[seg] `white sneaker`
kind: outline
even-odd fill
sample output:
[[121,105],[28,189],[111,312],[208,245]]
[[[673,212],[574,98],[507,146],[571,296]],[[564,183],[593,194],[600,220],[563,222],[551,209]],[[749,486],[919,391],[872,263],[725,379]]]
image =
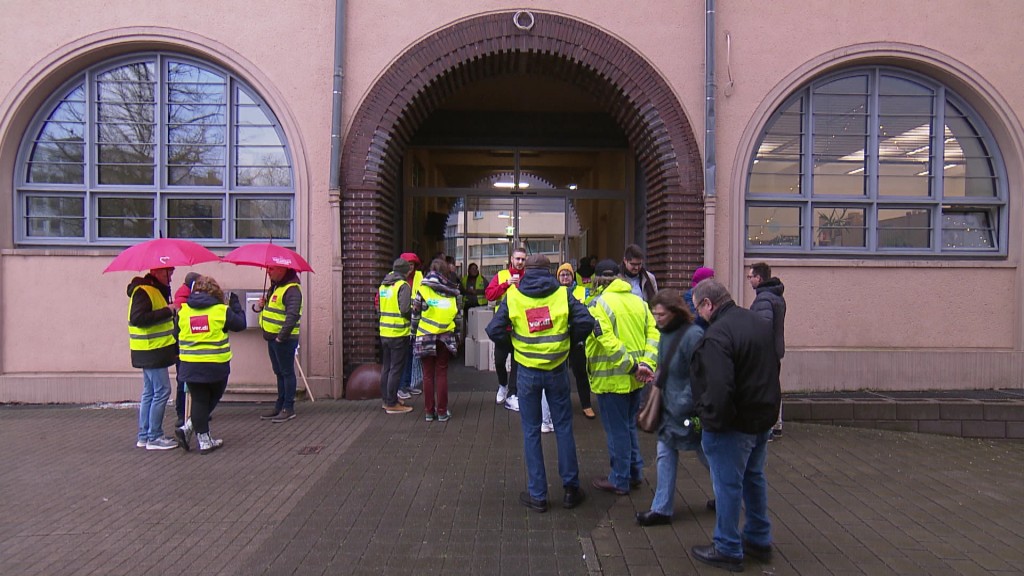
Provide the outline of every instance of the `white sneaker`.
[[399,390],[397,393],[397,397],[402,400],[410,399],[411,398],[411,394],[407,391]]
[[139,448],[146,448],[147,446],[147,441],[145,440],[137,440],[136,447]]
[[500,405],[505,403],[508,396],[508,386],[499,386],[498,391],[496,395],[496,404]]
[[518,399],[516,395],[509,395],[506,399],[504,404],[505,408],[512,411],[519,412],[519,404]]
[[548,423],[546,422],[541,424],[541,432],[544,433],[550,433],[554,432],[554,427],[552,423]]
[[178,447],[178,444],[176,440],[166,437],[162,437],[154,440],[147,441],[146,450],[170,450]]

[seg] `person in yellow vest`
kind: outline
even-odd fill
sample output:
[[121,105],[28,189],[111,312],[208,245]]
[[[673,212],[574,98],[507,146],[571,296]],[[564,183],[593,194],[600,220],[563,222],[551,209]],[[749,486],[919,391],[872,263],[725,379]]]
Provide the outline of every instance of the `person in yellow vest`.
[[458,298],[460,293],[458,283],[449,275],[449,265],[443,257],[431,261],[430,269],[422,281],[412,303],[413,355],[422,361],[425,421],[447,422],[450,418],[448,407],[448,368],[449,358],[456,354],[462,326],[462,316]]
[[[407,400],[413,396],[422,394],[422,369],[421,362],[413,356],[411,346],[407,352],[406,363],[401,384],[398,393],[398,399]],[[412,252],[401,253],[400,258],[409,262],[413,269],[410,281],[413,297],[417,292],[423,277],[420,268],[422,264],[418,255]]]
[[585,343],[591,387],[596,396],[602,413],[601,421],[605,430],[611,466],[608,476],[595,479],[591,484],[594,488],[620,495],[628,494],[631,488],[639,486],[642,480],[643,460],[640,451],[636,420],[644,384],[652,379],[657,364],[660,335],[654,318],[646,302],[632,292],[630,284],[619,276],[619,268],[613,260],[602,260],[595,269],[594,283],[597,294],[587,307],[599,325]]
[[483,277],[479,272],[479,266],[475,263],[470,263],[468,267],[467,274],[461,278],[461,286],[465,301],[465,310],[475,307],[482,306],[486,306],[487,300],[485,293],[486,283]]
[[229,375],[232,354],[227,331],[244,331],[247,326],[245,315],[236,294],[232,293],[226,306],[223,290],[211,276],[201,276],[193,282],[187,302],[181,306],[176,327],[180,349],[179,378],[185,382],[192,399],[191,418],[175,431],[179,446],[188,451],[193,431],[197,437],[200,453],[205,454],[222,446],[224,441],[212,437],[209,427],[209,410],[223,397]]
[[411,329],[410,321],[411,311],[411,288],[412,266],[406,259],[398,258],[393,263],[392,271],[387,274],[378,288],[377,299],[379,314],[379,334],[382,346],[382,363],[380,381],[382,407],[387,414],[399,414],[411,412],[414,408],[404,405],[397,395],[409,354]]
[[303,307],[303,297],[297,272],[288,268],[276,266],[267,269],[271,283],[266,296],[260,299],[259,303],[253,306],[253,310],[260,313],[259,320],[264,339],[268,342],[268,351],[277,382],[278,395],[273,410],[260,416],[261,420],[270,420],[274,423],[283,423],[295,418],[294,403],[296,390],[295,355],[299,342],[300,323]]
[[572,425],[571,393],[566,363],[571,345],[586,339],[596,325],[588,310],[550,273],[550,263],[545,256],[534,254],[527,259],[525,274],[517,285],[509,288],[486,329],[489,338],[495,342],[511,342],[520,365],[518,369],[518,392],[528,487],[519,497],[521,504],[538,512],[546,512],[548,491],[541,440],[542,396],[546,396],[552,417],[558,453],[558,468],[564,490],[563,508],[575,508],[586,498],[579,481],[579,469]]
[[[594,419],[596,415],[592,407],[590,385],[586,367],[586,359],[584,347],[584,343],[580,342],[570,349],[569,364],[576,382],[577,390],[581,408],[585,418]],[[578,301],[586,305],[589,300],[589,287],[580,285],[575,279],[578,275],[574,273],[572,264],[567,262],[558,267],[557,278],[560,284],[567,287]]]
[[175,440],[164,436],[162,427],[167,401],[170,395],[170,384],[168,367],[174,364],[178,355],[178,347],[173,335],[173,304],[169,304],[171,297],[170,283],[174,268],[159,268],[150,270],[146,276],[133,278],[126,290],[130,300],[128,314],[129,340],[132,366],[143,371],[143,389],[140,403],[136,446],[150,450],[168,450],[177,447]]
[[[511,342],[506,339],[500,342],[495,342],[493,354],[499,385],[495,400],[497,405],[503,405],[507,410],[519,411],[517,392],[517,372],[518,366]],[[510,256],[508,269],[501,270],[491,279],[485,290],[485,296],[488,301],[499,303],[503,302],[507,291],[518,284],[525,273],[525,265],[527,258],[527,250],[523,247],[516,247]],[[511,370],[506,369],[506,362],[511,355]]]

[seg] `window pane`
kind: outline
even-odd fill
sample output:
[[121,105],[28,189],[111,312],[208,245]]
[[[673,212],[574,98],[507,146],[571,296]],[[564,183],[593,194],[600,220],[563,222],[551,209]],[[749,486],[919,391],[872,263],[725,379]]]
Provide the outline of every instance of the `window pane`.
[[154,201],[149,198],[126,198],[104,197],[97,200],[98,207],[97,230],[99,238],[154,238]]
[[943,247],[948,248],[990,249],[995,246],[995,236],[992,224],[993,220],[990,211],[983,209],[972,211],[959,209],[952,210],[944,208],[942,218],[943,222],[942,237]]
[[235,236],[239,239],[291,239],[291,201],[286,199],[237,199],[235,203]]
[[223,199],[170,199],[167,203],[167,226],[168,236],[172,238],[218,239],[223,237]]
[[84,87],[80,85],[70,92],[55,108],[38,133],[29,159],[30,167],[27,173],[27,181],[31,183],[57,183],[80,184],[84,183],[84,154],[86,123],[86,108],[84,100]]
[[943,169],[945,195],[963,197],[995,197],[997,193],[996,171],[989,151],[978,131],[961,111],[948,101],[945,109],[947,136],[945,143],[945,149]]
[[752,246],[801,246],[801,216],[799,207],[749,206],[747,213],[747,243]]
[[878,209],[878,248],[909,248],[926,249],[931,248],[931,210],[916,208],[901,208],[897,209]]
[[55,197],[31,196],[26,199],[26,236],[33,237],[79,238],[84,237],[84,199],[80,197]]
[[815,207],[813,211],[813,246],[818,247],[866,247],[866,232],[865,209],[848,207]]
[[801,156],[803,149],[803,98],[798,98],[786,106],[781,113],[771,120],[760,143],[751,170],[749,189],[750,194],[801,194]]
[[142,184],[151,185],[154,181],[154,146],[146,144],[135,144],[133,145],[98,145],[98,176],[100,184]]

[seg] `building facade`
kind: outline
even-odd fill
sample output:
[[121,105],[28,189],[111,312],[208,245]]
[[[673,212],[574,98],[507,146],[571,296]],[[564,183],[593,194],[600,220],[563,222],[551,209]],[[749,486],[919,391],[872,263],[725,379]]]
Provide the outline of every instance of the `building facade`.
[[[1024,351],[1020,191],[1024,178],[1024,85],[1015,62],[1024,42],[1012,29],[1024,8],[1008,0],[977,6],[951,1],[774,2],[654,1],[637,8],[617,2],[444,2],[420,4],[397,1],[159,3],[14,1],[0,23],[0,223],[0,402],[87,402],[136,398],[139,375],[130,367],[126,330],[128,273],[100,273],[123,247],[160,235],[195,239],[219,253],[268,238],[301,251],[317,272],[301,275],[306,300],[299,359],[315,395],[343,397],[346,375],[379,357],[373,291],[398,253],[414,251],[425,261],[440,250],[454,255],[461,270],[476,262],[487,276],[502,266],[514,244],[573,263],[587,255],[620,259],[625,244],[639,243],[661,286],[685,289],[696,266],[711,265],[744,306],[754,299],[743,272],[753,262],[766,261],[788,289],[786,390],[1021,388]],[[233,336],[232,390],[271,390],[275,382],[257,329]],[[265,283],[262,270],[213,263],[196,267],[230,289],[255,294]]]

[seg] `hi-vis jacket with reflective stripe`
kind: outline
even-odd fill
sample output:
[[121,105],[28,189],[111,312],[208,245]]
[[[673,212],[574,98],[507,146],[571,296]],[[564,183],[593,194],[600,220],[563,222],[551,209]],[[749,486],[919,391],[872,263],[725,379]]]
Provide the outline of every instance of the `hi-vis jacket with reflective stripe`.
[[509,317],[513,328],[511,336],[517,362],[527,367],[548,370],[556,368],[567,359],[570,348],[569,319],[569,306],[567,289],[563,285],[547,296],[540,298],[532,298],[525,295],[514,286],[508,289],[505,294]]
[[226,363],[231,360],[232,354],[225,328],[228,307],[222,303],[197,310],[187,304],[183,304],[178,314],[179,348],[180,362],[185,363]]
[[[284,299],[285,292],[290,288],[294,287],[301,292],[301,285],[295,282],[280,285],[275,288],[260,314],[259,323],[262,330],[269,334],[279,334],[286,321],[286,311]],[[300,331],[300,326],[297,321],[289,336],[292,338],[298,338]],[[304,303],[300,305],[299,315],[302,315]]]
[[591,388],[594,393],[629,393],[644,386],[632,375],[638,362],[646,364],[653,370],[657,368],[659,332],[652,314],[646,302],[633,294],[629,283],[617,278],[592,300],[587,308],[599,324],[586,342],[586,352]]
[[378,289],[380,311],[379,332],[380,337],[393,338],[410,336],[410,320],[407,316],[402,314],[399,303],[399,293],[403,286],[410,286],[405,280],[399,280],[389,285],[381,284]]
[[[472,282],[472,286],[476,291],[476,305],[483,306],[487,304],[487,300],[485,294],[486,284],[482,275],[478,274]],[[471,286],[469,286],[470,280],[468,275],[461,277],[461,286],[463,291],[467,291]],[[469,298],[467,293],[467,302]]]
[[455,331],[455,319],[459,311],[457,297],[442,295],[425,284],[421,284],[418,292],[425,304],[418,322],[416,336],[423,336],[429,334],[440,334]]
[[130,323],[132,301],[136,296],[136,292],[141,289],[150,300],[154,311],[168,307],[168,303],[161,292],[156,287],[148,285],[140,285],[135,288],[129,301],[129,324],[130,350],[135,351],[149,351],[174,346],[175,342],[173,331],[173,321],[171,316],[161,322],[147,326],[135,326]]

